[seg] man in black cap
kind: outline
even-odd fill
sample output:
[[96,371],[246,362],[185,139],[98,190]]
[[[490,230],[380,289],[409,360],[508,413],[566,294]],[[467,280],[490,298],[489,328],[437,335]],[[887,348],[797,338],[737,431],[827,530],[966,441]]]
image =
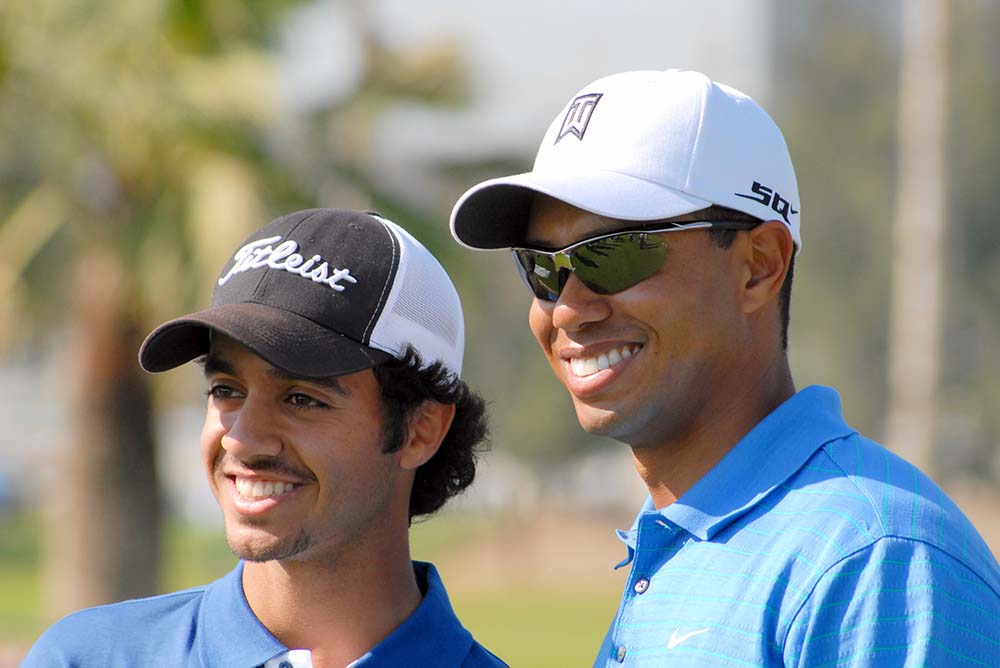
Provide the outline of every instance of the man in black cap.
[[429,515],[473,482],[477,448],[487,433],[483,401],[460,380],[465,328],[458,294],[443,268],[419,242],[397,225],[377,215],[347,210],[315,209],[280,217],[249,237],[221,271],[210,308],[160,325],[143,343],[139,361],[147,371],[162,372],[198,358],[203,364],[208,387],[207,415],[201,438],[201,453],[213,491],[224,513],[227,542],[241,561],[232,573],[206,587],[81,611],[54,625],[34,645],[23,666],[224,666],[236,668],[364,668],[414,666],[489,668],[506,665],[477,643],[456,618],[434,566],[409,560],[408,528],[414,517]]

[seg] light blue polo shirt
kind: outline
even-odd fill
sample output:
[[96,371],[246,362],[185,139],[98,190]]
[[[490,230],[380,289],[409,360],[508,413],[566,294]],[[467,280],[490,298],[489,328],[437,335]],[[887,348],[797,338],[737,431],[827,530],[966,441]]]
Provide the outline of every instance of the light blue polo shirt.
[[[160,596],[83,610],[64,618],[40,637],[22,664],[23,668],[197,668],[309,668],[310,652],[286,648],[260,623],[248,605],[242,589],[243,562],[223,578],[207,586]],[[414,562],[414,571],[426,594],[413,614],[368,653],[351,664],[351,668],[397,668],[401,666],[456,668],[507,668],[505,664],[477,643],[455,616],[438,573],[431,563]]]
[[802,390],[761,422],[680,500],[657,512],[648,499],[630,531],[618,533],[628,547],[628,556],[619,566],[632,564],[622,601],[594,664],[598,667],[643,666],[746,668],[756,666],[823,667],[1000,667],[1000,567],[975,528],[935,484],[913,466],[852,430],[842,419],[839,395],[830,388],[814,386]]

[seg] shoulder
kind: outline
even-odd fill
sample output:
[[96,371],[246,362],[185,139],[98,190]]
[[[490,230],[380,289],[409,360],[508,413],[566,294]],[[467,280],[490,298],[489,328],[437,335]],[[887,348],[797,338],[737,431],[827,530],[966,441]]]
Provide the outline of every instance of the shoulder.
[[1000,593],[990,579],[934,545],[919,540],[889,536],[880,539],[831,566],[818,581],[789,625],[784,646],[787,665],[814,665],[837,661],[849,666],[870,666],[904,657],[917,665],[988,666],[1000,645]]
[[853,601],[875,600],[896,601],[910,609],[922,609],[952,607],[972,615],[988,613],[992,625],[1000,621],[1000,590],[996,585],[996,569],[982,571],[972,568],[961,559],[932,544],[911,538],[889,536],[878,540],[837,562],[827,569],[816,586],[814,599],[838,599],[842,593]]
[[841,661],[845,666],[867,666],[904,657],[921,665],[989,665],[983,660],[994,655],[1000,643],[1000,568],[982,537],[947,495],[916,467],[867,438],[854,434],[823,445],[789,483],[789,494],[782,500],[786,510],[801,511],[818,539],[811,541],[822,558],[816,559],[804,595],[786,629],[785,658],[788,665],[810,665]]
[[877,575],[889,582],[904,582],[911,568],[924,568],[922,577],[935,578],[934,592],[959,590],[965,581],[975,582],[987,600],[1000,598],[1000,566],[974,526],[937,485],[915,467],[874,442],[854,433],[823,444],[782,486],[779,494],[763,506],[752,528],[776,537],[785,553],[792,554],[798,567],[789,572],[804,593],[823,588],[823,582],[847,595],[851,586],[848,571],[870,578]]
[[499,658],[477,642],[473,641],[468,655],[462,664],[462,668],[509,668],[507,664]]
[[988,546],[970,521],[940,487],[916,467],[870,439],[856,434],[825,445],[813,460],[827,458],[831,465],[844,473],[840,480],[832,480],[825,486],[842,490],[851,497],[842,507],[866,526],[872,541],[883,538],[902,539],[904,545],[923,544],[961,564],[987,581],[992,590],[1000,592],[1000,569]]
[[128,656],[132,665],[141,665],[143,656],[155,660],[156,648],[176,638],[183,647],[193,635],[197,622],[198,610],[206,587],[199,588],[143,599],[139,599],[86,609],[73,613],[54,624],[37,640],[23,663],[23,668],[65,666],[113,665],[114,657]]
[[[385,644],[383,657],[397,660],[386,665],[446,665],[464,668],[508,668],[506,664],[476,641],[469,630],[463,627],[450,604],[442,579],[433,564],[414,561],[413,568],[421,587],[426,590],[423,600],[416,611],[392,634],[392,648]],[[405,652],[405,657],[393,655],[390,651]]]

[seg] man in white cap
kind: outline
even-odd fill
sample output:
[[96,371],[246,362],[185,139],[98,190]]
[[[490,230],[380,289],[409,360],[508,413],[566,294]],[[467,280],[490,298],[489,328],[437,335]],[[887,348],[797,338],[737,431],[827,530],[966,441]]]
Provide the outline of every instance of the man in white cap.
[[571,98],[545,133],[532,172],[482,182],[462,195],[452,212],[452,230],[459,243],[474,249],[512,248],[517,270],[533,295],[529,323],[556,376],[570,393],[582,428],[627,443],[650,496],[629,531],[619,531],[631,569],[622,600],[594,666],[1000,666],[1000,567],[973,526],[930,479],[844,423],[836,391],[815,385],[796,392],[786,354],[789,299],[795,255],[802,247],[798,188],[789,153],[778,127],[750,97],[693,71],[625,72],[595,81]]
[[483,401],[460,380],[464,346],[464,323],[458,295],[445,270],[419,242],[399,226],[375,214],[339,209],[315,209],[284,215],[251,235],[227,261],[216,283],[211,307],[161,325],[148,336],[139,353],[145,370],[161,372],[200,358],[208,386],[207,414],[201,437],[201,454],[211,487],[223,511],[227,542],[241,561],[230,574],[206,587],[81,611],[61,620],[41,637],[22,664],[26,668],[58,667],[393,668],[403,667],[500,668],[506,665],[478,644],[456,618],[434,566],[409,560],[408,528],[413,518],[430,515],[474,480],[476,454],[487,430]]

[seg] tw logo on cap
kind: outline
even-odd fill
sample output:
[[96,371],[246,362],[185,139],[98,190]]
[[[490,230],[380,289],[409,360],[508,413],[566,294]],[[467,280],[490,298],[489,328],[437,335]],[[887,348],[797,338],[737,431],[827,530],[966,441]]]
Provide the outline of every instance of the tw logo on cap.
[[582,140],[595,108],[603,94],[598,93],[577,96],[570,105],[554,143],[558,143],[562,138],[570,134],[575,135],[578,139]]

